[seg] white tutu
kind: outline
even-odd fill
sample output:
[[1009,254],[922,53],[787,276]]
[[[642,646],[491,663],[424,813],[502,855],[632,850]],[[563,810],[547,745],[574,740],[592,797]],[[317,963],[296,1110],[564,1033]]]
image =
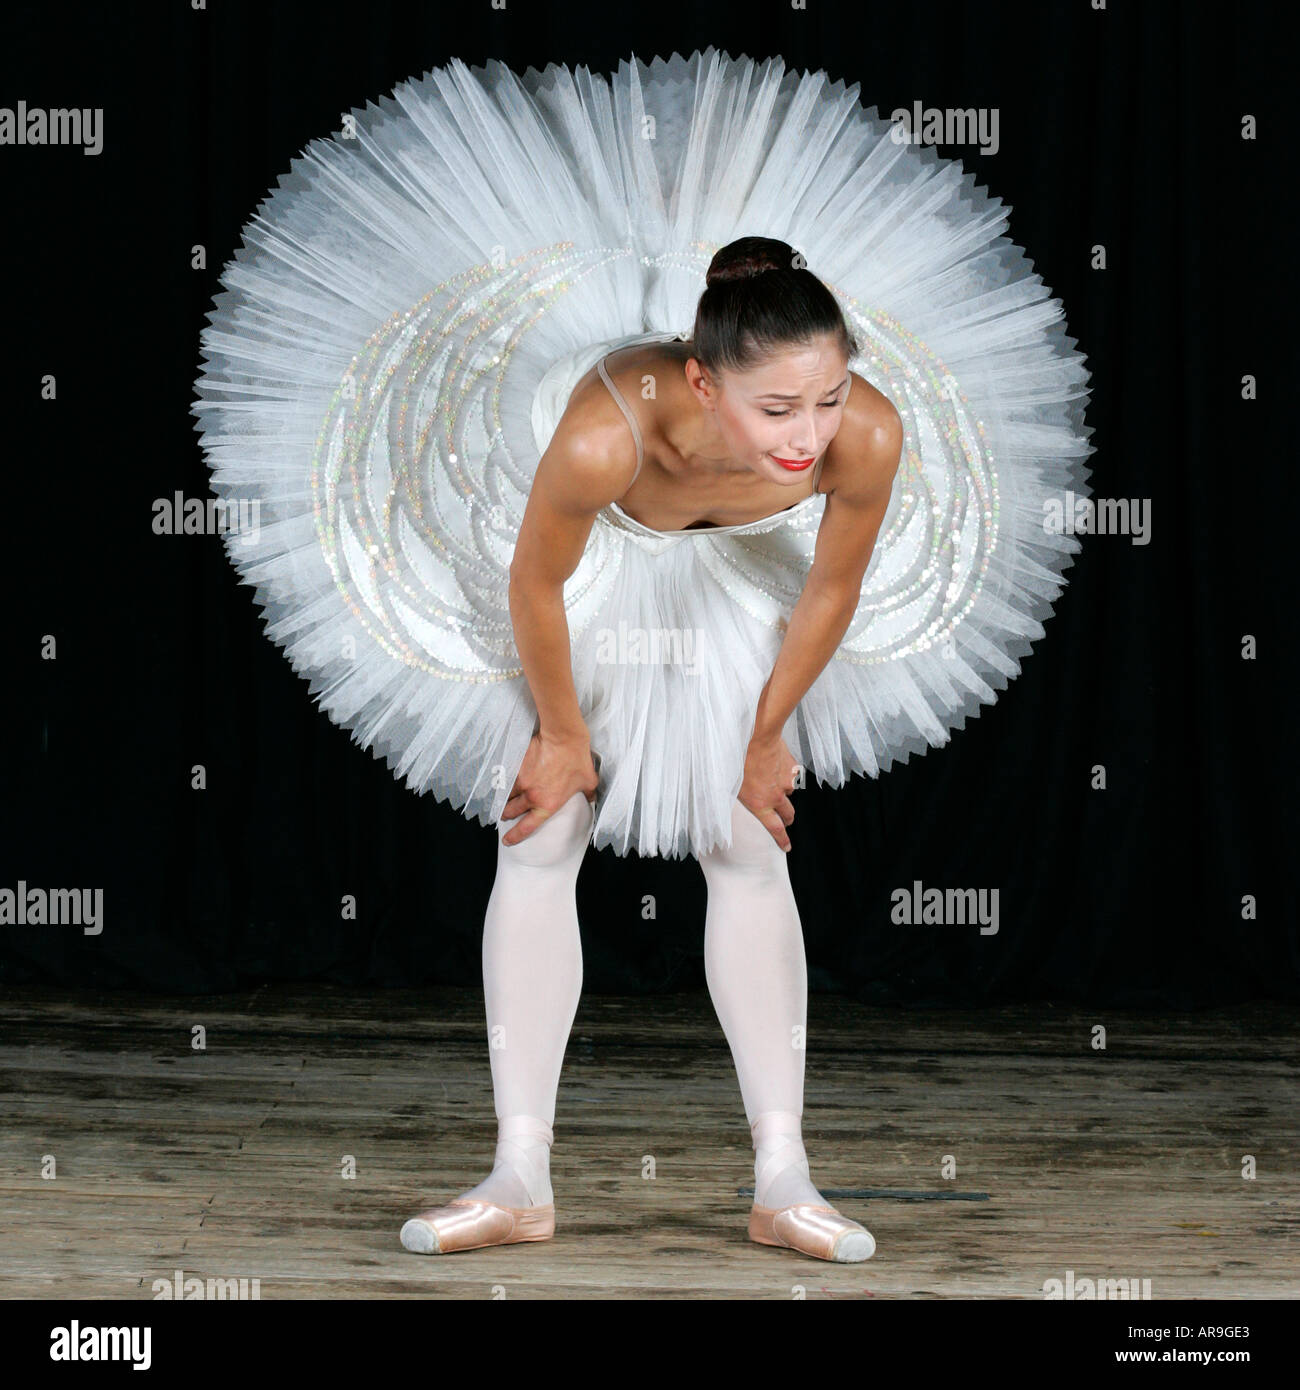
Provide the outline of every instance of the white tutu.
[[[1059,593],[1077,540],[1046,525],[1045,504],[1086,495],[1085,361],[1064,335],[1063,310],[1004,232],[1006,213],[956,163],[891,137],[892,126],[859,107],[856,86],[709,51],[687,59],[624,62],[611,79],[556,66],[520,77],[498,62],[472,71],[456,60],[352,115],[356,132],[312,142],[248,225],[205,331],[195,414],[218,496],[256,505],[257,529],[227,537],[228,553],[266,612],[268,629],[331,717],[408,781],[486,824],[498,819],[538,720],[514,642],[507,598],[508,569],[534,470],[576,381],[604,351],[648,337],[688,336],[712,252],[743,234],[785,239],[837,296],[864,351],[850,366],[893,400],[906,427],[903,459],[851,627],[785,727],[785,740],[808,777],[833,786],[943,743],[1015,676]],[[757,701],[809,569],[825,498],[815,494],[774,519],[683,534],[659,533],[607,507],[565,592],[576,686],[600,774],[594,844],[647,855],[688,855],[726,843]]]

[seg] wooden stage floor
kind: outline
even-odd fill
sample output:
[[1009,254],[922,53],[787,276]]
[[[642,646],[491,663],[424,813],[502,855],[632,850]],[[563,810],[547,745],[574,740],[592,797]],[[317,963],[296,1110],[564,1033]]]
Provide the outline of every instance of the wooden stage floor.
[[[11,989],[0,997],[0,1189],[0,1297],[148,1299],[174,1275],[256,1280],[260,1299],[725,1299],[856,1298],[1043,1299],[1050,1280],[1150,1280],[1150,1298],[1293,1298],[1300,1213],[1296,1147],[1296,1011],[1267,1003],[1173,1017],[1043,1005],[961,1012],[882,1010],[815,993],[810,1002],[804,1130],[813,1179],[839,1208],[874,1232],[878,1251],[865,1264],[835,1265],[746,1240],[753,1172],[748,1130],[729,1052],[706,993],[582,999],[561,1082],[552,1165],[558,1225],[553,1241],[424,1258],[397,1243],[404,1219],[478,1182],[489,1170],[496,1136],[481,994],[472,990],[383,991],[299,984],[195,999]],[[1095,1025],[1107,1028],[1106,1050],[1093,1049]]]

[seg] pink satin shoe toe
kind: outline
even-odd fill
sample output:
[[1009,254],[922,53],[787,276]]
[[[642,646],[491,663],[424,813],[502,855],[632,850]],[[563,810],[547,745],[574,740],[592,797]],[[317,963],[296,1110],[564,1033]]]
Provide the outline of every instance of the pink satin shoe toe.
[[481,1200],[458,1199],[442,1206],[423,1211],[405,1223],[399,1237],[404,1248],[414,1253],[443,1254],[497,1245],[546,1240],[553,1236],[555,1227],[555,1209],[553,1204],[522,1209],[505,1207]]
[[871,1257],[875,1250],[875,1240],[866,1229],[827,1206],[795,1204],[778,1209],[753,1205],[749,1223],[749,1238],[758,1243],[790,1248],[821,1259],[838,1262],[859,1262]]

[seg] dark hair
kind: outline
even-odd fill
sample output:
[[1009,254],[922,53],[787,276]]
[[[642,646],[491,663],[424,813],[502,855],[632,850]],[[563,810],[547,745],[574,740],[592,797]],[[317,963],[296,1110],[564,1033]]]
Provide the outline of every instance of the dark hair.
[[707,370],[748,370],[789,344],[805,344],[824,334],[835,335],[848,359],[858,355],[859,347],[832,292],[806,266],[802,256],[782,240],[747,235],[719,249],[712,258],[696,313],[693,335],[694,355]]

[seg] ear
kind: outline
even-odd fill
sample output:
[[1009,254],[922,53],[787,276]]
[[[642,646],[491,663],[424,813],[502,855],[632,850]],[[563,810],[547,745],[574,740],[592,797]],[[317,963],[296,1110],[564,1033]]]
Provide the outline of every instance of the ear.
[[690,357],[685,364],[685,375],[689,386],[701,405],[708,409],[715,409],[719,386],[695,357]]

